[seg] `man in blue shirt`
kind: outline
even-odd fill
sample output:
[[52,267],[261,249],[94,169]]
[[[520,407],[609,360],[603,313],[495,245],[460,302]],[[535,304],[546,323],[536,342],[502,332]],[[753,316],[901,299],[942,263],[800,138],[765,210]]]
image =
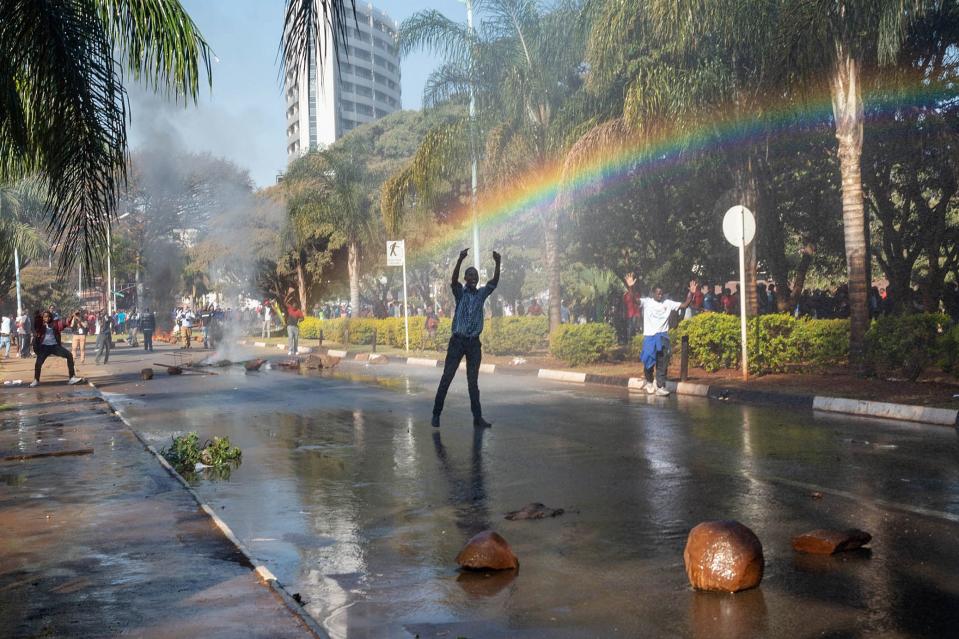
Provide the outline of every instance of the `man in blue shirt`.
[[473,266],[465,270],[465,286],[458,281],[461,265],[468,255],[468,249],[462,249],[454,269],[451,284],[456,303],[452,325],[452,333],[445,361],[443,374],[437,391],[433,410],[432,427],[440,427],[440,416],[449,387],[462,359],[466,357],[466,371],[471,408],[475,427],[488,427],[492,425],[483,419],[478,384],[478,375],[482,357],[481,343],[479,337],[483,327],[483,309],[485,301],[497,286],[500,274],[501,255],[493,250],[495,269],[493,278],[482,288],[477,288],[479,274]]

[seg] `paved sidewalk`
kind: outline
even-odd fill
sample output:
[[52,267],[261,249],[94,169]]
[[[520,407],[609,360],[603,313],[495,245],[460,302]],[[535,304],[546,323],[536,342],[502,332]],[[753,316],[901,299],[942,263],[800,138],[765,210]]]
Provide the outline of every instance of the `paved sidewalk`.
[[[0,637],[190,637],[314,637],[311,632],[269,587],[258,580],[244,556],[220,533],[190,495],[143,446],[89,385],[66,386],[65,364],[57,358],[49,358],[40,388],[25,387],[32,377],[33,360],[4,360],[0,378],[25,380],[23,386],[0,386],[0,567]],[[83,374],[94,373],[89,361]]]

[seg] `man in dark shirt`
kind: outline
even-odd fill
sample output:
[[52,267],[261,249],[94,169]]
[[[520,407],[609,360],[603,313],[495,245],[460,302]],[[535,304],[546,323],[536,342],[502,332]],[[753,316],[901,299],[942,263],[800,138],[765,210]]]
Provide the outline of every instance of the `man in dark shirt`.
[[436,394],[431,425],[438,428],[440,424],[440,416],[449,387],[462,359],[466,357],[466,371],[471,408],[475,427],[488,427],[492,425],[483,419],[478,384],[478,375],[482,357],[481,343],[479,337],[483,327],[483,308],[485,301],[497,286],[500,274],[501,255],[493,250],[495,269],[493,278],[482,288],[477,288],[479,274],[473,266],[465,270],[465,287],[459,281],[460,268],[468,253],[468,249],[463,249],[453,271],[451,284],[456,303],[452,325],[452,336],[449,343],[442,377]]

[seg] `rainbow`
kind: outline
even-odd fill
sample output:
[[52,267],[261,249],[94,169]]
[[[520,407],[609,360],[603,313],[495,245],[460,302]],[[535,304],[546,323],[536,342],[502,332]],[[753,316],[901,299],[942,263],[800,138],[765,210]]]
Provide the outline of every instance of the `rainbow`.
[[[785,103],[766,106],[761,119],[728,117],[720,108],[714,117],[686,130],[671,130],[655,138],[629,142],[610,152],[597,154],[564,175],[562,159],[534,170],[514,181],[511,186],[492,190],[480,196],[477,205],[477,216],[481,233],[507,221],[517,221],[547,210],[560,196],[571,203],[613,181],[679,164],[691,154],[746,145],[757,141],[770,132],[774,135],[832,121],[832,104],[828,95],[820,95],[818,99],[799,105]],[[413,263],[434,259],[437,255],[470,246],[470,207],[466,204],[452,214],[453,222],[420,246],[410,248],[408,253]],[[951,94],[923,86],[908,90],[871,92],[864,97],[867,118],[880,119],[909,105],[928,104],[955,97]],[[481,243],[483,253],[489,249]]]

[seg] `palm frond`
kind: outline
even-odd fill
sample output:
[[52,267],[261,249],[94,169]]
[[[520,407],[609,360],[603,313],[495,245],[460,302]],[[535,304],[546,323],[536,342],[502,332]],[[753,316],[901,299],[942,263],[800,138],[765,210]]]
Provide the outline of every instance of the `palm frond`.
[[423,103],[426,108],[433,108],[443,103],[468,96],[470,87],[470,79],[469,70],[455,63],[447,63],[434,70],[427,79],[423,95]]
[[399,44],[401,53],[405,55],[418,48],[423,48],[440,55],[448,61],[468,68],[472,57],[471,49],[474,38],[463,24],[453,21],[437,10],[426,10],[415,13],[401,23],[399,34]]
[[319,49],[320,59],[324,58],[328,49],[338,53],[347,36],[347,25],[350,14],[356,21],[355,0],[287,0],[284,21],[283,34],[280,47],[280,71],[281,77],[291,74],[296,74],[306,68],[315,48]]

